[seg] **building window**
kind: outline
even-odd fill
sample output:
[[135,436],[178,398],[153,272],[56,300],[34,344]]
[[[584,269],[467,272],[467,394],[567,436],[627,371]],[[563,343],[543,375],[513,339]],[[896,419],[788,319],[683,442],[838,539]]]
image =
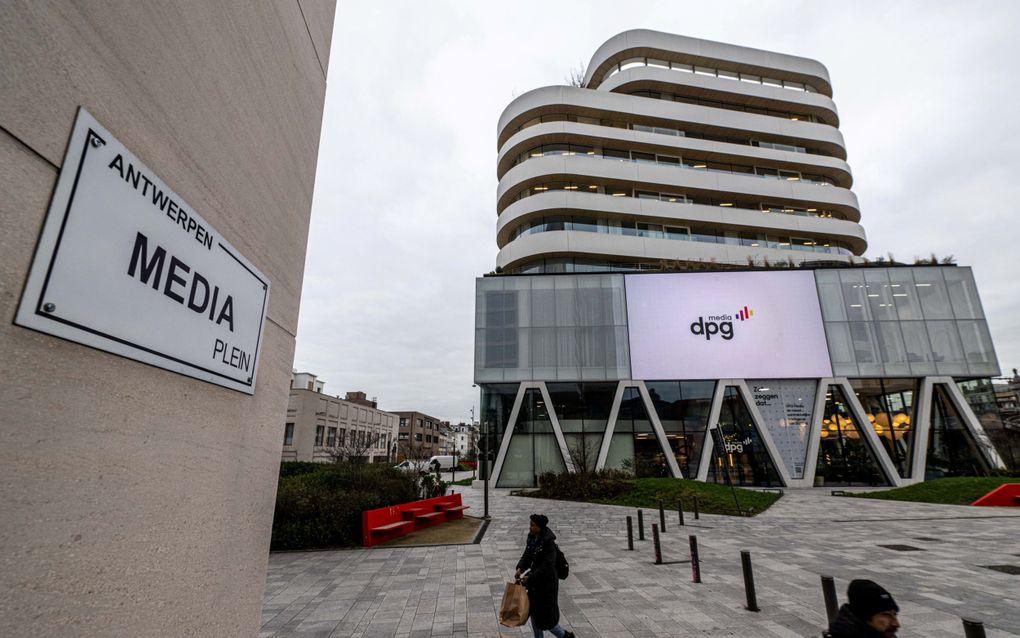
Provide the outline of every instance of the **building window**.
[[408,419],[404,417],[401,417],[399,423],[399,427],[403,428],[407,427],[408,423],[407,424]]
[[322,446],[324,437],[325,430],[325,426],[316,426],[315,444],[314,442],[314,446]]
[[331,427],[329,429],[328,427],[327,444],[328,447],[335,447],[336,443],[337,428]]
[[409,437],[407,433],[399,433],[398,436],[398,440],[408,440]]
[[339,431],[338,445],[342,446],[346,445],[346,429],[341,428]]
[[285,427],[284,444],[285,446],[289,446],[293,445],[295,423],[286,423]]
[[415,440],[419,442],[421,442],[423,437],[422,433],[419,432],[415,434]]

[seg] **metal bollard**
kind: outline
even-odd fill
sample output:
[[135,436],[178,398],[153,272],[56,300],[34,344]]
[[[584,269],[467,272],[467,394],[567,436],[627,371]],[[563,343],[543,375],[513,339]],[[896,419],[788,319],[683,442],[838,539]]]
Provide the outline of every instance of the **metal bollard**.
[[982,622],[963,618],[962,621],[965,633],[965,638],[986,638],[985,630]]
[[697,535],[690,535],[689,538],[691,562],[692,578],[692,582],[697,583],[701,583],[700,561],[698,556]]
[[638,517],[638,529],[639,535],[638,540],[645,540],[644,528],[643,517],[643,512],[639,509],[637,513]]
[[627,515],[626,519],[628,550],[634,551],[633,526],[632,517]]
[[746,599],[746,609],[753,612],[761,611],[757,604],[750,552],[743,549],[740,553],[744,580]]
[[836,592],[834,578],[830,576],[821,576],[821,581],[827,616],[829,624],[833,623],[838,613],[839,605]]
[[662,557],[659,533],[659,530],[657,525],[653,523],[651,526],[652,531],[655,560],[655,564],[658,565],[662,564]]
[[666,533],[666,525],[665,520],[663,500],[659,498],[658,502],[659,508],[659,516],[660,520],[659,527],[662,533]]
[[682,503],[682,499],[678,499],[678,520],[680,526],[685,526],[684,513]]
[[699,500],[697,496],[693,496],[693,507],[695,521],[700,519],[699,504]]

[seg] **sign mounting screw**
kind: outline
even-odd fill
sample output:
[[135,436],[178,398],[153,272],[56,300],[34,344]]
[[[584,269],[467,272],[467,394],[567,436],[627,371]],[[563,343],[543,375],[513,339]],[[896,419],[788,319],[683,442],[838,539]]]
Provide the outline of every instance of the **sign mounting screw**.
[[47,303],[43,305],[43,309],[45,313],[50,313],[54,312],[56,308],[55,304],[51,303]]
[[97,137],[92,137],[91,140],[91,144],[93,147],[97,147],[97,148],[103,144],[102,140]]

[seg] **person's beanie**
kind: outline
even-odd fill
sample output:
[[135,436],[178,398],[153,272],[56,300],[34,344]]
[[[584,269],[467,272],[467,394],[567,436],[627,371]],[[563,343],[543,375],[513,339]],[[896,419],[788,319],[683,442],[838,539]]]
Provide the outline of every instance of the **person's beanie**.
[[887,611],[899,611],[899,608],[889,592],[872,580],[853,580],[849,585],[847,592],[850,610],[859,618],[865,621],[869,620],[876,614]]
[[534,514],[530,516],[530,520],[535,523],[538,527],[543,529],[547,527],[549,520],[547,516],[539,514]]

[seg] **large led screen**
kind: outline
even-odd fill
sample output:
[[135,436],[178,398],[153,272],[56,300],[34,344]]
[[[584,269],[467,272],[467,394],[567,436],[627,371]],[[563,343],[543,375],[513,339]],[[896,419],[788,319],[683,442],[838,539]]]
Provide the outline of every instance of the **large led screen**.
[[632,375],[634,379],[668,380],[731,378],[818,378],[832,375],[815,282],[812,272],[774,272],[691,273],[627,275],[625,279]]

